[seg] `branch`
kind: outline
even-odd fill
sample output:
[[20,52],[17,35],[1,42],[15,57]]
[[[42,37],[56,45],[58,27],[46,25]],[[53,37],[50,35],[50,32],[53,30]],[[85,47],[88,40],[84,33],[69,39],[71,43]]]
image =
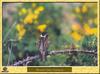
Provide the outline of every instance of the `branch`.
[[82,50],[78,49],[73,49],[75,50],[68,49],[64,49],[66,50],[55,50],[51,51],[48,53],[49,55],[56,54],[60,54],[65,53],[63,54],[68,53],[78,52],[81,53],[85,53],[88,54],[86,53],[91,54],[97,55],[97,52],[93,51],[84,50],[80,49]]
[[36,56],[30,56],[32,57],[29,56],[26,58],[22,60],[20,60],[17,62],[16,62],[10,66],[17,66],[21,64],[26,63],[29,61],[31,61],[35,59],[38,59],[39,57],[39,55],[34,55]]
[[[60,54],[73,53],[74,52],[85,53],[88,54],[86,53],[91,54],[97,55],[97,53],[93,51],[82,50],[78,49],[70,50],[72,49],[65,49],[63,50],[57,50],[49,51],[47,55]],[[21,64],[26,63],[35,59],[39,59],[39,55],[34,55],[36,56],[28,56],[27,58],[14,63],[15,64],[10,65],[13,66],[17,66]]]

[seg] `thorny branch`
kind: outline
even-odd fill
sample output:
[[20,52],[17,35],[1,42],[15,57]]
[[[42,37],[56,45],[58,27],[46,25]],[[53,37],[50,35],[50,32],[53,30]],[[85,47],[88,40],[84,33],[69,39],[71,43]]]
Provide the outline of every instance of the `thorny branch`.
[[[84,53],[88,54],[87,53],[96,55],[98,54],[94,51],[90,51],[77,49],[72,50],[68,49],[63,49],[65,50],[57,50],[49,51],[47,55],[52,55],[61,54],[72,53],[75,52]],[[22,60],[18,60],[20,61],[13,63],[15,64],[11,64],[11,66],[17,66],[21,64],[28,63],[35,59],[39,59],[39,55],[34,55],[36,56],[26,56],[28,57]]]

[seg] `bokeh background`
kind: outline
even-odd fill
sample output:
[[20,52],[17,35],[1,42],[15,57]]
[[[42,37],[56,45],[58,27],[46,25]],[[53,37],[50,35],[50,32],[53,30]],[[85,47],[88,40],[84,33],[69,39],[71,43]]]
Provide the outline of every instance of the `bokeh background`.
[[[3,37],[2,35],[3,41],[3,52],[3,64],[4,66],[7,65],[8,57],[9,56],[7,43],[9,39],[16,40],[17,40],[17,42],[13,42],[12,45],[10,59],[10,63],[14,63],[14,62],[22,59],[27,57],[27,55],[29,56],[33,56],[37,54],[38,54],[38,50],[37,43],[39,41],[39,37],[42,31],[43,32],[47,32],[49,36],[49,44],[48,51],[55,50],[61,50],[66,48],[70,48],[72,44],[74,44],[76,48],[83,49],[83,50],[96,51],[97,53],[97,25],[98,27],[97,20],[97,3],[3,3],[3,22],[2,26],[3,30]],[[35,60],[28,65],[35,66],[93,66],[97,65],[97,57],[93,57],[95,56],[93,55],[82,53],[77,53],[77,55],[72,57],[71,58],[69,54],[61,54],[49,56],[47,57],[47,61],[43,62],[42,62],[38,59]]]

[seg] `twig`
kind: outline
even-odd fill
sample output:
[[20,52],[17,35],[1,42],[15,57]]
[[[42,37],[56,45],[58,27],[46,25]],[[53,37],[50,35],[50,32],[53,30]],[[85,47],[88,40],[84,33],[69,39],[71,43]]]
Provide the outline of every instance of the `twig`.
[[[78,49],[73,50],[69,49],[64,49],[66,50],[57,50],[49,51],[47,55],[60,54],[65,53],[63,54],[68,53],[78,52],[81,53],[87,53],[97,55],[97,53],[93,51],[82,50]],[[27,58],[14,63],[15,64],[10,65],[13,66],[17,66],[21,64],[26,63],[28,62],[29,63],[28,61],[31,61],[35,59],[39,59],[39,55],[34,55],[36,56],[28,56]]]

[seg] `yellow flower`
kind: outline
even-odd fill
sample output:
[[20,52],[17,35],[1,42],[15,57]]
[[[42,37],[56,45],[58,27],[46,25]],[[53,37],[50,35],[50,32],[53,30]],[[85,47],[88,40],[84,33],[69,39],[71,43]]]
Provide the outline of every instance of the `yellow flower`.
[[72,30],[77,31],[81,29],[81,28],[80,24],[76,23],[72,25]]
[[73,31],[71,35],[74,40],[77,41],[81,40],[82,36],[76,32],[74,30],[74,33]]
[[42,6],[37,7],[34,11],[34,14],[39,15],[41,11],[42,12],[44,9],[44,7]]
[[24,20],[24,23],[27,24],[31,24],[33,20],[33,16],[34,15],[30,14],[26,16]]
[[33,19],[37,19],[38,17],[38,15],[31,13],[30,13],[25,17],[24,22],[26,24],[32,24],[33,20]]
[[84,24],[84,27],[83,25],[85,32],[85,34],[88,35],[92,34],[90,26],[88,24]]
[[18,39],[21,40],[25,34],[26,32],[26,31],[23,25],[22,24],[18,24],[17,23],[16,28],[18,32]]
[[93,34],[97,36],[97,28],[92,28],[91,30],[92,34]]
[[26,31],[25,29],[21,29],[23,30],[19,31],[18,35],[21,37],[23,37]]
[[24,29],[18,32],[18,40],[21,40],[25,34],[26,32],[26,30]]
[[24,8],[22,8],[19,13],[19,15],[22,15],[27,13],[27,10]]
[[33,15],[33,19],[37,19],[38,17],[38,15],[34,14]]
[[27,10],[25,8],[21,8],[23,9],[21,10],[23,14],[27,13]]
[[44,6],[40,6],[36,9],[41,12],[42,11],[44,10]]
[[34,10],[34,14],[39,15],[41,13],[37,10]]
[[97,35],[97,28],[89,28],[91,27],[87,24],[84,24],[84,27],[83,25],[85,32],[86,35],[90,35],[94,34]]
[[80,8],[78,7],[76,7],[75,10],[76,13],[80,13]]
[[38,26],[37,29],[38,30],[41,32],[44,32],[47,26],[46,24],[42,24]]
[[25,27],[21,24],[17,24],[16,27],[17,31],[20,31]]
[[83,13],[86,13],[88,9],[86,5],[83,5],[82,10]]

